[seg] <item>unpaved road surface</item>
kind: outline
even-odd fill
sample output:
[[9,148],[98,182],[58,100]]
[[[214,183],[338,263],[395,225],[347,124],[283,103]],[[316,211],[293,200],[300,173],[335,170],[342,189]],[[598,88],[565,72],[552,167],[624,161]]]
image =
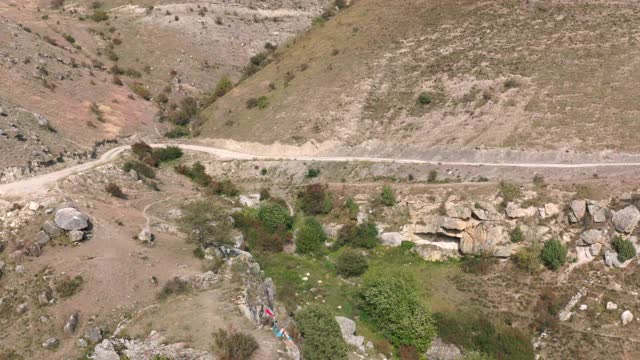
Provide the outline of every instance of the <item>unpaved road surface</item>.
[[[210,154],[221,160],[274,160],[334,162],[366,162],[389,163],[458,166],[506,167],[515,168],[550,169],[569,169],[615,167],[640,167],[640,162],[603,162],[581,163],[538,163],[516,162],[445,161],[418,159],[350,156],[297,156],[293,155],[267,156],[238,152],[210,146],[183,144],[152,144],[153,147],[161,147],[170,145],[177,146],[186,151],[195,151]],[[105,153],[97,160],[77,165],[51,173],[41,175],[7,184],[0,185],[0,196],[18,196],[46,191],[54,183],[71,175],[83,172],[97,166],[105,164],[117,159],[122,152],[131,148],[128,144],[110,150]]]

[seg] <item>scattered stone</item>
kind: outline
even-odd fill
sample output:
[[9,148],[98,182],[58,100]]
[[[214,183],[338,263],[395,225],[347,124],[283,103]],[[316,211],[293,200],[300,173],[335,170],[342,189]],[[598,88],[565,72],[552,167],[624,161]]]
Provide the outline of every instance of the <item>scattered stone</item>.
[[607,209],[596,204],[589,204],[587,208],[589,213],[592,217],[594,222],[597,223],[602,223],[606,221]]
[[590,253],[592,256],[596,256],[599,255],[603,247],[603,245],[599,243],[594,243],[596,244],[592,244],[589,248]]
[[25,272],[25,269],[23,265],[16,265],[16,266],[14,270],[16,273],[21,274]]
[[456,204],[449,202],[445,204],[446,215],[451,218],[467,220],[471,217],[471,210],[461,204]]
[[49,294],[46,290],[38,295],[38,303],[41,305],[48,305],[50,300],[49,298]]
[[73,230],[68,233],[69,239],[72,242],[76,243],[82,241],[84,238],[84,232],[79,230]]
[[609,310],[616,310],[618,308],[617,304],[614,303],[610,301],[608,301],[606,305],[606,309]]
[[18,313],[18,314],[22,314],[28,311],[29,308],[27,303],[22,303],[18,305],[16,309]]
[[75,333],[77,326],[79,322],[79,315],[76,311],[76,313],[72,314],[69,318],[65,324],[63,329],[65,333],[69,335],[73,335]]
[[633,205],[629,205],[623,209],[614,213],[612,220],[614,226],[617,231],[625,233],[631,233],[637,225],[640,220],[640,211]]
[[540,212],[541,218],[545,218],[557,215],[560,211],[559,207],[555,204],[551,203],[547,203],[542,207]]
[[151,230],[147,227],[145,227],[138,235],[138,239],[143,242],[145,243],[149,243],[153,242],[154,238],[154,236],[151,232]]
[[55,215],[55,221],[56,225],[62,229],[69,231],[81,230],[86,229],[89,225],[89,220],[88,216],[82,213],[74,208],[64,208],[57,211]]
[[610,267],[617,267],[617,268],[622,266],[622,263],[618,260],[618,256],[617,252],[611,250],[607,250],[604,254],[604,259],[605,265],[609,266]]
[[92,343],[97,343],[101,341],[102,339],[102,329],[96,326],[90,326],[85,329],[84,334],[84,338],[91,342]]
[[57,348],[59,344],[59,340],[57,338],[53,337],[52,337],[50,338],[49,338],[42,343],[42,347],[46,349],[53,349]]
[[570,222],[575,223],[579,221],[584,217],[586,210],[586,201],[584,200],[574,200],[570,203],[570,207],[571,211],[569,215],[569,218]]
[[258,194],[250,194],[248,195],[240,195],[238,199],[239,199],[240,204],[245,207],[255,207],[259,204],[260,200],[260,195]]
[[43,223],[42,228],[46,233],[53,237],[59,236],[62,232],[62,231],[53,221],[49,220],[48,220]]
[[389,232],[385,233],[381,233],[379,237],[381,241],[382,245],[393,247],[397,247],[401,245],[402,242],[408,240],[405,236],[398,232]]
[[131,169],[128,173],[131,178],[136,181],[139,180],[139,177],[137,172],[133,169]]
[[448,217],[443,219],[445,220],[441,223],[441,228],[448,230],[458,231],[462,231],[468,227],[468,223],[465,221],[460,219]]
[[633,314],[628,310],[626,310],[622,313],[621,317],[622,325],[625,325],[632,321],[634,319]]
[[44,127],[48,127],[49,125],[49,120],[44,116],[40,114],[34,114],[37,120],[39,126]]
[[581,304],[579,307],[580,310],[583,311],[587,310],[588,309],[588,305],[584,304]]
[[9,116],[8,115],[5,109],[4,108],[0,106],[0,116],[7,117],[5,116]]
[[604,242],[604,238],[602,232],[599,230],[592,229],[584,232],[580,235],[579,241],[579,245],[591,245],[596,243],[600,243]]
[[459,348],[452,344],[448,344],[444,342],[440,337],[435,338],[426,353],[427,360],[459,360],[463,358],[462,353]]
[[44,315],[40,317],[39,320],[42,323],[48,323],[49,319],[46,315]]
[[531,207],[524,209],[520,207],[516,204],[512,202],[508,202],[507,206],[505,211],[508,217],[513,219],[527,217],[531,217],[535,215],[537,210],[533,207]]
[[39,231],[36,235],[36,243],[42,246],[46,245],[51,239],[48,233],[44,231]]
[[30,210],[35,212],[36,211],[40,208],[40,204],[36,202],[32,201],[31,201],[28,206],[29,210]]
[[335,319],[338,323],[340,327],[343,338],[347,344],[353,346],[357,348],[362,352],[364,352],[364,336],[355,336],[356,329],[356,325],[354,321],[345,317],[340,316],[336,316]]
[[81,348],[86,348],[88,346],[88,342],[83,338],[79,338],[76,342],[76,345]]
[[476,202],[473,207],[472,212],[473,216],[479,220],[486,221],[496,221],[501,219],[501,216],[495,209],[491,204],[483,202]]

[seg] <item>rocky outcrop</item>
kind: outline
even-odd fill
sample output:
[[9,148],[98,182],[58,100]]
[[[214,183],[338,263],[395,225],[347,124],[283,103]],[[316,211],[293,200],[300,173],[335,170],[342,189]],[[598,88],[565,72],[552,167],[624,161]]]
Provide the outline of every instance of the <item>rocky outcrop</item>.
[[595,223],[603,223],[606,221],[608,210],[607,208],[601,206],[596,203],[590,203],[587,207],[589,213],[592,217],[592,218]]
[[359,351],[363,353],[365,352],[364,345],[364,336],[355,336],[356,330],[356,323],[352,320],[345,317],[339,316],[334,317],[340,328],[343,338],[348,345],[356,347]]
[[457,245],[454,249],[442,247],[437,246],[433,244],[418,244],[411,250],[416,254],[422,258],[427,261],[445,261],[449,259],[456,259],[460,257],[457,247]]
[[445,204],[446,215],[451,218],[467,220],[471,217],[471,210],[465,206],[461,204],[457,204],[449,202]]
[[512,202],[509,202],[505,210],[508,217],[512,219],[515,219],[536,216],[536,208],[533,207],[523,208]]
[[381,233],[379,236],[382,245],[388,246],[391,247],[396,247],[400,246],[402,242],[407,240],[407,237],[402,234],[398,232],[387,232],[385,233]]
[[472,211],[473,216],[477,219],[483,221],[498,221],[503,219],[502,215],[498,212],[495,209],[491,204],[484,202],[476,202]]
[[84,338],[92,343],[97,343],[101,341],[102,339],[102,329],[96,326],[90,326],[85,329],[84,334]]
[[119,353],[129,359],[151,359],[151,356],[160,357],[169,359],[192,360],[214,360],[215,356],[205,351],[197,350],[190,348],[184,343],[179,343],[167,344],[166,340],[163,336],[153,330],[148,338],[142,341],[133,339],[133,340],[113,338],[114,339],[106,339],[97,345],[92,356],[93,360],[121,360]]
[[445,343],[441,338],[437,337],[438,338],[434,339],[430,347],[425,354],[428,360],[459,360],[464,358],[464,357],[460,349],[454,345]]
[[637,225],[640,220],[640,211],[633,205],[629,205],[623,209],[614,213],[612,220],[614,226],[617,231],[624,233],[631,233]]
[[579,238],[578,245],[587,246],[597,243],[603,243],[605,238],[604,237],[603,233],[599,230],[591,229],[592,230],[587,230],[582,233]]
[[584,200],[573,200],[570,204],[569,220],[571,223],[575,223],[583,219],[584,216],[586,211],[586,201]]

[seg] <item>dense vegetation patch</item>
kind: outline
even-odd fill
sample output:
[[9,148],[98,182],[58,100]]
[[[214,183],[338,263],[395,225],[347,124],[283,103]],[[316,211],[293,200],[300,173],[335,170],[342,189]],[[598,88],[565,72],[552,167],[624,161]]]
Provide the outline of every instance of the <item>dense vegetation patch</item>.
[[182,209],[182,215],[178,222],[181,231],[187,234],[189,240],[203,247],[214,244],[223,244],[232,245],[233,241],[230,236],[230,232],[233,226],[231,219],[224,209],[220,205],[208,200],[199,200],[186,204]]
[[340,230],[338,234],[337,244],[338,246],[347,245],[353,247],[372,249],[379,243],[377,226],[371,222],[356,224],[352,224],[352,223],[344,225]]
[[313,217],[308,217],[303,220],[297,232],[296,243],[296,252],[304,254],[320,254],[324,248],[324,244],[328,238],[321,224]]
[[252,355],[259,347],[256,339],[252,336],[244,333],[231,330],[219,329],[214,335],[215,344],[218,350],[218,354],[221,360],[241,360],[250,359]]
[[297,205],[305,214],[314,215],[327,214],[333,209],[333,201],[330,193],[326,190],[326,186],[319,184],[312,184],[307,186],[297,194]]
[[618,259],[620,262],[624,262],[635,257],[636,255],[636,251],[635,247],[631,241],[623,238],[620,236],[616,236],[611,244],[618,255]]
[[355,250],[351,249],[347,249],[341,254],[339,256],[336,263],[336,270],[338,274],[347,277],[352,277],[359,276],[363,274],[367,271],[368,267],[368,262],[366,256],[360,251]]
[[300,332],[304,339],[302,354],[306,360],[347,359],[347,347],[342,337],[340,328],[333,315],[327,308],[316,305],[312,305],[298,312],[295,316]]
[[551,239],[545,243],[541,251],[540,256],[545,266],[550,269],[555,271],[565,264],[567,259],[567,249],[559,240],[555,239]]

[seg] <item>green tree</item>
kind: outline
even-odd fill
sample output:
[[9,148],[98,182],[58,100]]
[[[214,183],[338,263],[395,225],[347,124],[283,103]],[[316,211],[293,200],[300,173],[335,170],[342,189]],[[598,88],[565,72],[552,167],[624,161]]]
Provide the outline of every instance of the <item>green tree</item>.
[[407,273],[401,272],[388,272],[371,274],[366,277],[359,295],[360,299],[359,306],[364,318],[368,321],[387,339],[396,346],[414,346],[420,353],[427,350],[436,334],[436,327],[430,310],[423,305],[420,299],[415,279]]
[[567,249],[560,241],[556,239],[552,239],[545,243],[542,249],[541,254],[541,258],[545,266],[550,269],[555,271],[556,270],[566,263],[567,253]]
[[324,244],[327,239],[327,237],[321,224],[313,217],[306,217],[304,220],[298,231],[296,241],[296,250],[298,253],[307,254],[311,253],[318,254],[323,250]]
[[338,234],[338,244],[370,249],[379,244],[378,233],[377,227],[374,223],[368,222],[356,225],[352,224],[347,224],[341,228]]
[[620,262],[624,262],[636,256],[636,251],[635,247],[631,241],[624,239],[620,236],[616,236],[611,244],[618,255],[618,259]]
[[359,276],[363,274],[368,268],[368,262],[366,256],[359,251],[350,249],[347,249],[339,256],[336,263],[336,267],[337,273],[345,277],[350,277]]
[[325,360],[327,359],[346,360],[348,349],[342,337],[341,330],[333,315],[327,308],[316,305],[312,305],[298,312],[295,316],[300,332],[304,339],[304,345],[302,351],[302,355],[305,360]]
[[281,228],[290,229],[292,225],[292,219],[289,214],[288,210],[281,205],[274,202],[268,202],[262,203],[258,211],[258,218],[263,226],[269,231],[274,232]]
[[230,245],[234,243],[230,236],[230,232],[233,226],[231,219],[221,206],[207,200],[199,200],[187,204],[182,208],[183,214],[178,222],[181,231],[187,234],[189,239],[197,244],[204,246],[211,244],[226,244]]
[[382,190],[380,197],[382,204],[386,206],[391,206],[395,205],[396,201],[395,193],[394,192],[389,185],[385,185]]

